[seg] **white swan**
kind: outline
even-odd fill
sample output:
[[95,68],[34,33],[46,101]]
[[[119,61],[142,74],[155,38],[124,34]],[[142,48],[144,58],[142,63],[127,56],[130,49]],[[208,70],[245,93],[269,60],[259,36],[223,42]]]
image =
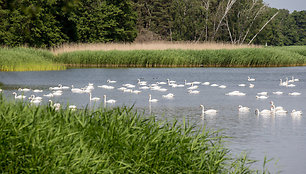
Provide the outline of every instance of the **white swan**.
[[77,109],[76,105],[69,105],[68,107],[71,111],[75,111]]
[[85,89],[89,90],[93,90],[94,88],[93,84],[91,83],[89,83],[88,86],[85,87]]
[[176,83],[176,81],[172,81],[168,79],[167,78],[168,85],[171,84]]
[[174,98],[174,94],[170,93],[166,94],[168,95],[162,95],[163,98],[169,99],[173,99]]
[[190,82],[186,82],[188,81],[184,80],[184,84],[186,85],[190,85],[189,86],[193,84]]
[[117,81],[112,80],[108,79],[107,82],[108,83],[116,83]]
[[82,88],[84,94],[85,93],[91,93],[92,91],[92,89],[85,87],[86,88]]
[[198,88],[198,86],[196,85],[194,86],[192,82],[191,87],[189,87],[186,89],[193,90]]
[[55,86],[57,87],[49,87],[49,90],[59,90],[63,89],[59,86]]
[[17,95],[17,93],[15,92],[11,93],[16,96],[13,98],[18,99],[23,99],[27,97],[23,95]]
[[135,85],[129,84],[126,84],[122,85],[128,88],[135,88]]
[[57,111],[60,109],[61,105],[60,103],[54,103],[54,105],[52,100],[49,100],[50,104],[50,106],[56,110]]
[[215,115],[217,112],[218,111],[214,109],[210,109],[205,111],[204,106],[202,105],[199,106],[202,108],[202,114],[206,114]]
[[42,97],[37,96],[39,97],[34,96],[36,95],[32,95],[28,98],[31,100],[42,100]]
[[149,94],[149,102],[158,102],[158,100],[157,99],[153,99],[151,98],[151,94]]
[[268,95],[268,92],[260,92],[258,93],[256,94],[258,95]]
[[275,91],[277,92],[272,92],[273,94],[278,95],[282,95],[284,93],[280,91]]
[[1,92],[4,90],[0,89],[0,93]]
[[254,88],[255,85],[253,84],[249,84],[249,88]]
[[283,108],[281,109],[280,110],[280,106],[277,110],[273,104],[271,107],[271,109],[272,113],[278,115],[283,115],[287,114],[287,110],[286,112]]
[[38,104],[43,100],[41,100],[33,98],[29,101],[31,102],[29,103]]
[[290,84],[286,85],[286,87],[293,87],[297,86],[293,84]]
[[61,96],[62,95],[62,91],[58,90],[59,91],[54,91],[53,94],[53,96]]
[[101,99],[98,97],[92,97],[92,93],[90,91],[89,95],[90,97],[90,101],[99,101]]
[[226,95],[233,96],[245,96],[246,94],[239,91],[233,91],[228,93],[224,94]]
[[35,93],[40,93],[44,91],[42,90],[36,89],[32,91]]
[[293,93],[288,93],[288,95],[294,96],[298,96],[302,94],[298,92],[291,92]]
[[[127,89],[128,88],[123,87],[119,87],[121,88],[117,88],[118,90],[123,91]],[[98,87],[99,87],[99,86],[98,85]]]
[[238,106],[239,110],[238,108],[239,112],[250,112],[250,108],[248,107],[244,107],[241,105]]
[[211,82],[206,82],[202,83],[202,85],[206,85],[206,86],[211,84],[209,83]]
[[21,89],[23,88],[19,88],[18,91],[20,91],[27,92],[31,90],[32,89],[25,88]]
[[301,116],[302,115],[302,111],[296,111],[294,108],[291,113],[291,116]]
[[288,81],[283,82],[281,78],[280,80],[280,82],[279,86],[284,86],[288,85]]
[[168,83],[165,82],[157,82],[157,84],[164,85]]
[[256,95],[256,98],[259,99],[267,99],[269,97],[264,95],[260,96]]
[[227,87],[228,86],[222,85],[221,85],[218,87],[223,89]]
[[271,115],[272,113],[272,111],[270,110],[265,109],[261,111],[258,110],[260,109],[256,109],[255,112],[256,115]]
[[292,79],[296,82],[300,80],[298,79],[297,79],[292,76]]
[[78,88],[74,88],[73,84],[71,87],[71,92],[74,93],[84,93],[84,91],[82,89]]
[[191,82],[196,85],[198,85],[202,83],[198,81],[193,81],[195,82]]
[[142,92],[139,90],[132,90],[131,93],[138,94]]
[[125,92],[130,92],[130,93],[134,90],[130,89],[126,89],[122,91]]
[[250,78],[248,75],[248,81],[255,81],[255,78]]
[[100,85],[102,86],[98,86],[96,87],[107,89],[114,89],[115,87],[107,85]]
[[197,90],[188,90],[188,93],[193,94],[199,94],[201,92]]
[[61,84],[57,85],[61,88],[59,89],[69,89],[71,87],[65,86],[64,86]]
[[279,110],[283,110],[285,109],[281,106],[276,106],[278,107],[275,106],[273,101],[270,101],[270,102],[272,109],[277,111]]
[[213,84],[209,86],[216,87],[220,85],[217,84]]
[[109,100],[106,99],[106,95],[103,96],[104,100],[104,103],[109,103],[113,104],[116,103],[116,100],[111,99]]
[[240,84],[237,86],[241,87],[245,87],[247,85],[243,84]]
[[51,97],[55,96],[51,93],[47,94],[42,95],[45,97]]
[[162,92],[164,92],[168,90],[165,88],[160,88],[156,90]]
[[139,78],[138,81],[138,85],[142,86],[146,86],[147,84],[147,82],[145,81],[141,81]]

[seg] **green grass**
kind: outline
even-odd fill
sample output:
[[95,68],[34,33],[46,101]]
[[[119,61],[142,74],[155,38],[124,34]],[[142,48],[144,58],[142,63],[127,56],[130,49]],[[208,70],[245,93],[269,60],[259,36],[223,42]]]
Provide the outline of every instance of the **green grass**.
[[73,66],[86,66],[119,67],[187,67],[259,67],[282,66],[300,66],[306,64],[306,46],[302,46],[298,47],[291,47],[285,48],[281,47],[261,48],[249,48],[229,50],[143,50],[121,51],[78,51],[60,54],[54,58],[54,61]]
[[101,108],[91,111],[86,109],[74,111],[63,109],[57,112],[49,106],[32,106],[21,102],[13,103],[7,101],[0,96],[0,171],[4,173],[263,173],[267,172],[264,162],[264,170],[255,170],[251,168],[254,161],[248,159],[246,155],[234,158],[229,154],[230,150],[224,146],[224,137],[218,133],[202,129],[197,129],[193,126],[189,126],[186,122],[179,124],[175,121],[171,123],[166,121],[156,121],[153,116],[146,117],[126,107],[110,109]]
[[50,51],[31,48],[0,48],[0,71],[22,71],[45,70],[60,70],[65,69],[66,66],[73,67],[269,67],[292,66],[302,66],[306,65],[306,46],[290,46],[288,47],[277,47],[255,48],[251,48],[215,50],[131,50],[125,51],[121,50],[105,51],[77,51],[64,53],[53,55]]
[[0,71],[35,71],[56,70],[61,70],[65,69],[65,66],[52,62],[53,56],[53,54],[48,51],[35,49],[33,48],[0,48]]

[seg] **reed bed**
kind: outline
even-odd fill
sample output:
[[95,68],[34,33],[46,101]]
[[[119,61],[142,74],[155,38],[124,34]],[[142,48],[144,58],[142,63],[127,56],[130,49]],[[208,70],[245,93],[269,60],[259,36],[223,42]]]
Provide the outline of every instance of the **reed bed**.
[[262,46],[252,45],[238,45],[227,43],[205,42],[174,42],[158,41],[154,41],[156,42],[134,43],[88,43],[68,44],[64,44],[60,46],[52,48],[51,50],[55,55],[68,52],[83,51],[87,50],[88,51],[101,51],[120,50],[124,51],[137,50],[165,50],[170,49],[175,50],[179,49],[190,50],[209,50],[230,49],[253,48],[259,48]]
[[[212,50],[208,49],[190,49],[186,46],[183,50],[180,46],[175,49],[157,50],[139,50],[136,48],[133,50],[106,50],[92,51],[88,50],[82,51],[64,52],[56,55],[48,50],[42,50],[31,48],[0,48],[0,71],[21,71],[54,70],[64,70],[67,66],[72,68],[77,67],[270,67],[293,66],[302,66],[306,65],[306,46],[278,47],[252,48],[238,48],[238,46],[231,46],[236,48],[231,50],[228,45],[228,49],[216,49]],[[176,47],[175,43],[172,47]]]
[[20,102],[7,102],[0,94],[0,172],[5,173],[264,173],[268,172],[265,165],[265,160],[263,170],[256,170],[251,168],[254,161],[249,159],[244,155],[234,158],[229,154],[230,150],[224,146],[224,138],[219,132],[215,132],[204,129],[197,129],[186,122],[179,124],[175,121],[171,123],[166,121],[156,121],[153,116],[144,116],[129,108],[123,107],[110,109],[100,108],[93,111],[88,109],[73,111],[66,109],[56,111],[48,105],[34,106]]
[[62,65],[57,63],[52,62],[53,56],[53,54],[48,51],[31,48],[0,48],[0,71],[36,71],[57,70],[62,70],[66,67]]
[[121,51],[117,50],[107,51],[79,51],[63,53],[54,57],[54,61],[57,62],[72,66],[79,66],[116,67],[261,67],[294,66],[298,66],[305,65],[306,61],[306,55],[305,57],[306,48],[304,45],[303,47],[299,47],[284,49],[282,47],[260,48],[247,48],[231,50],[224,49],[222,50],[141,50]]

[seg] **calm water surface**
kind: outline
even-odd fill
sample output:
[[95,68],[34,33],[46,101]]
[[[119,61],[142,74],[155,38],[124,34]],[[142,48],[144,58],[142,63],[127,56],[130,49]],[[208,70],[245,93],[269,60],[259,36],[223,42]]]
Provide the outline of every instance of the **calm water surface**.
[[[44,93],[36,93],[40,96],[50,92],[48,88],[62,84],[68,86],[74,85],[79,88],[84,87],[89,83],[93,83],[95,88],[92,92],[93,96],[102,98],[105,93],[109,98],[117,100],[115,106],[133,106],[141,112],[156,114],[160,119],[187,119],[200,127],[204,125],[212,129],[223,129],[224,134],[233,137],[230,141],[229,145],[233,153],[237,154],[243,151],[249,152],[251,158],[263,161],[264,155],[275,160],[268,165],[273,174],[278,171],[285,173],[305,173],[306,169],[305,163],[306,159],[306,123],[305,114],[300,117],[292,117],[290,113],[284,116],[258,116],[254,114],[255,109],[270,109],[270,101],[274,101],[276,106],[283,106],[285,110],[289,111],[293,109],[302,110],[306,114],[306,67],[290,67],[288,68],[176,68],[166,69],[162,68],[146,69],[139,68],[123,69],[71,69],[64,71],[26,72],[0,72],[0,81],[3,85],[4,94],[9,98],[13,99],[12,93],[20,87],[25,87],[33,89],[43,89]],[[169,90],[164,92],[144,90],[139,94],[125,93],[116,89],[127,83],[134,84],[138,90],[137,82],[139,78],[149,84],[169,80],[175,80],[177,84],[184,84],[184,79],[188,82],[194,81],[215,83],[219,85],[227,85],[225,89],[209,86],[199,85],[200,94],[189,94],[187,88],[173,88],[166,85],[160,85]],[[88,94],[75,94],[68,90],[64,90],[64,95],[51,99],[63,103],[75,104],[80,108],[87,106],[100,105],[102,102],[90,103]],[[291,78],[291,75],[299,79],[292,88],[279,86],[280,79]],[[217,115],[213,116],[205,115],[204,119],[201,118],[201,103],[208,109],[212,108],[218,110]],[[251,112],[246,114],[238,114],[238,105],[251,107]],[[256,93],[267,91],[269,98],[265,100],[256,99]],[[246,96],[228,96],[224,94],[237,90],[246,93]],[[171,101],[161,97],[168,93],[172,93],[176,96]],[[116,88],[112,90],[97,88],[98,85],[111,85]],[[156,103],[148,104],[148,94],[160,101]],[[289,96],[288,92],[301,92],[301,96]],[[284,95],[273,95],[272,91],[283,91]],[[255,82],[247,82],[247,76],[256,78]],[[116,80],[116,84],[107,84],[107,79]],[[249,83],[255,84],[254,88],[248,88]],[[33,92],[26,92],[25,96],[30,96]],[[262,163],[258,163],[255,167],[260,167]],[[246,87],[238,87],[243,83]],[[45,103],[50,99],[44,98]]]

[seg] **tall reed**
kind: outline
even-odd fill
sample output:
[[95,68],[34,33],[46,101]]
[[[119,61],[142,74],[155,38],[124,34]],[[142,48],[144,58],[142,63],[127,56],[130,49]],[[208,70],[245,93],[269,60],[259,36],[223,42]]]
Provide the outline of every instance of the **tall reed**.
[[175,41],[177,42],[157,41],[153,41],[155,42],[135,43],[89,43],[65,44],[58,47],[52,48],[51,50],[55,55],[67,52],[84,51],[84,50],[91,51],[99,51],[104,50],[102,51],[119,50],[123,51],[140,50],[164,50],[171,49],[198,50],[207,50],[230,49],[253,48],[259,48],[262,46],[252,45],[239,45],[227,43],[205,42],[183,42]]
[[51,106],[32,106],[26,103],[19,102],[15,103],[7,101],[0,95],[0,172],[5,173],[253,173],[266,172],[252,169],[251,165],[254,161],[250,160],[244,155],[235,159],[229,154],[230,150],[223,145],[225,139],[218,132],[214,132],[204,129],[197,129],[186,122],[179,124],[175,121],[171,123],[166,121],[157,121],[152,117],[146,117],[125,107],[110,109],[100,108],[93,111],[87,109],[74,111],[63,109],[56,111]]
[[56,70],[61,70],[65,69],[65,66],[52,62],[53,56],[49,51],[44,50],[40,50],[32,48],[0,48],[0,71],[35,71]]
[[306,61],[306,56],[304,55],[306,51],[306,46],[301,47],[297,47],[294,49],[283,49],[282,47],[270,48],[249,48],[230,50],[143,50],[121,51],[116,50],[110,51],[78,51],[60,54],[55,57],[54,61],[73,66],[87,66],[118,67],[122,66],[129,67],[200,67],[204,66],[211,67],[251,67],[288,66],[292,66],[305,65]]

